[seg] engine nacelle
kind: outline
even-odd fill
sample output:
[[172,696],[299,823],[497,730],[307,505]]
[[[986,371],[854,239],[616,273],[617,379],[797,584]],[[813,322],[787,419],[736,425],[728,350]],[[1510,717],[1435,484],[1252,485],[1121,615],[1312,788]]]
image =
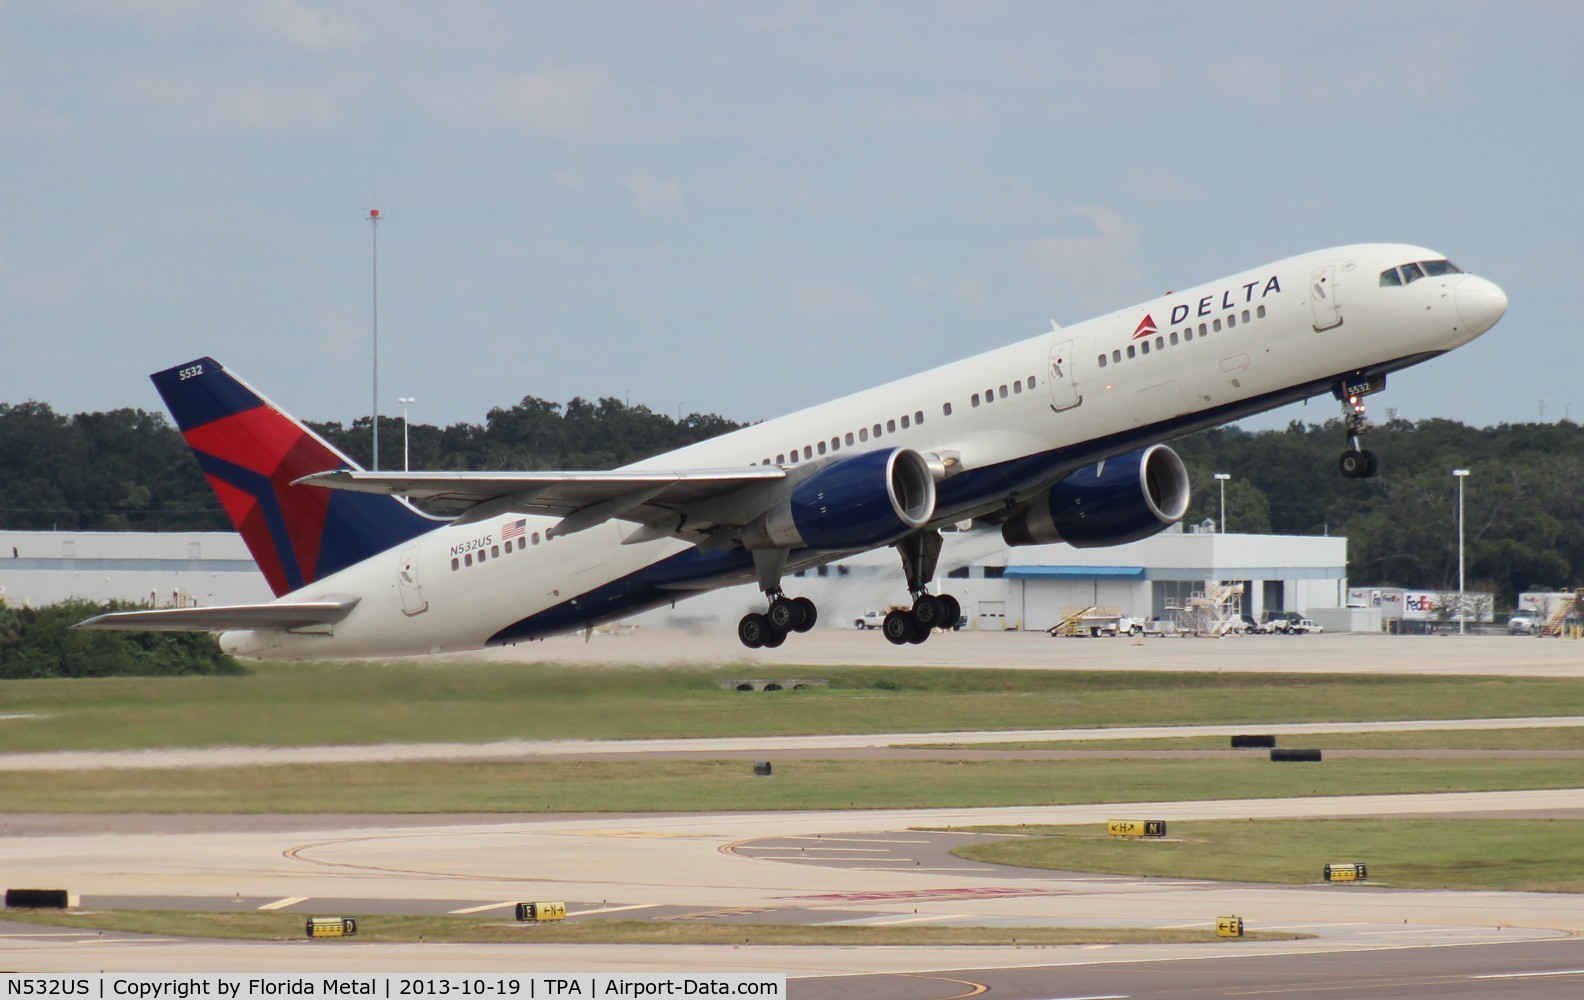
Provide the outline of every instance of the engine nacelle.
[[1081,548],[1118,545],[1146,538],[1179,521],[1187,512],[1190,495],[1188,476],[1179,455],[1165,446],[1155,445],[1133,453],[1116,457],[1075,471],[1002,526],[1003,539],[1012,546],[1062,542]]
[[868,453],[834,463],[795,485],[790,496],[743,529],[742,542],[748,549],[833,549],[866,548],[889,544],[924,525],[933,516],[936,500],[935,481],[927,461],[913,449],[899,448]]

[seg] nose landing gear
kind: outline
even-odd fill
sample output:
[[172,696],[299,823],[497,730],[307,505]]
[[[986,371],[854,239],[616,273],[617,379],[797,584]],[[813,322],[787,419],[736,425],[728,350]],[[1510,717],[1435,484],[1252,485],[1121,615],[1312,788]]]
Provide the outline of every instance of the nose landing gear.
[[1372,478],[1378,470],[1378,461],[1374,453],[1362,447],[1361,440],[1363,435],[1373,429],[1373,425],[1366,416],[1366,407],[1362,401],[1363,395],[1384,389],[1384,378],[1377,384],[1365,378],[1353,384],[1344,379],[1334,391],[1342,406],[1344,430],[1349,449],[1339,457],[1339,470],[1344,477],[1354,479]]

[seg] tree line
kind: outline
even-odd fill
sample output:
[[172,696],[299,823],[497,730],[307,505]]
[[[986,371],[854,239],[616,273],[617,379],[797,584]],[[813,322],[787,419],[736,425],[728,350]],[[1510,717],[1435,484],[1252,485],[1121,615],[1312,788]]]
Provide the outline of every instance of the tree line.
[[[1469,589],[1492,589],[1509,605],[1518,591],[1567,588],[1584,582],[1584,429],[1570,421],[1475,428],[1450,420],[1387,421],[1365,441],[1380,458],[1381,474],[1368,480],[1345,479],[1336,468],[1344,437],[1338,420],[1253,432],[1234,427],[1208,430],[1171,443],[1188,465],[1194,490],[1190,522],[1221,519],[1218,473],[1226,473],[1226,530],[1234,532],[1348,536],[1350,578],[1355,585],[1455,589],[1457,581],[1457,482],[1451,470],[1466,467],[1464,525]],[[0,405],[0,527],[31,530],[228,530],[228,522],[177,431],[158,413],[126,409],[66,416],[39,402]],[[742,426],[716,414],[694,414],[678,419],[612,398],[558,403],[528,396],[512,407],[491,409],[482,424],[410,425],[411,467],[430,470],[605,469],[697,442]],[[371,424],[366,420],[309,424],[341,450],[366,464]],[[402,467],[401,419],[384,417],[380,424],[381,468]]]

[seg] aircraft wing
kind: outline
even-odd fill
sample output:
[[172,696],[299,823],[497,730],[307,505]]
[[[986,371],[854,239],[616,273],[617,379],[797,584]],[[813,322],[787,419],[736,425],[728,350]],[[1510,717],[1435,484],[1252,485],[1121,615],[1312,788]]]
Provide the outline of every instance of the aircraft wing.
[[77,624],[74,628],[90,630],[168,631],[234,631],[264,629],[290,629],[333,624],[345,618],[358,603],[357,597],[341,601],[278,603],[126,611],[103,614]]
[[701,507],[752,486],[783,481],[787,473],[777,466],[755,466],[735,468],[682,470],[483,472],[375,472],[343,469],[308,475],[293,483],[358,492],[404,496],[464,510],[463,522],[510,512],[560,516],[563,520],[556,533],[569,534],[615,518],[651,525],[670,514],[699,521]]

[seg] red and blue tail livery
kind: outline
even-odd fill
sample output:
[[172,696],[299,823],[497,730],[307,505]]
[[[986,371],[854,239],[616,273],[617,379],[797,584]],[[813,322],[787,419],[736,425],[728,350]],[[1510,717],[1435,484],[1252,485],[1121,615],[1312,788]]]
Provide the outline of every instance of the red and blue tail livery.
[[397,497],[364,495],[292,485],[295,480],[317,472],[358,468],[353,462],[299,422],[289,416],[207,356],[150,376],[225,510],[277,596],[294,591],[433,529],[437,523]]

